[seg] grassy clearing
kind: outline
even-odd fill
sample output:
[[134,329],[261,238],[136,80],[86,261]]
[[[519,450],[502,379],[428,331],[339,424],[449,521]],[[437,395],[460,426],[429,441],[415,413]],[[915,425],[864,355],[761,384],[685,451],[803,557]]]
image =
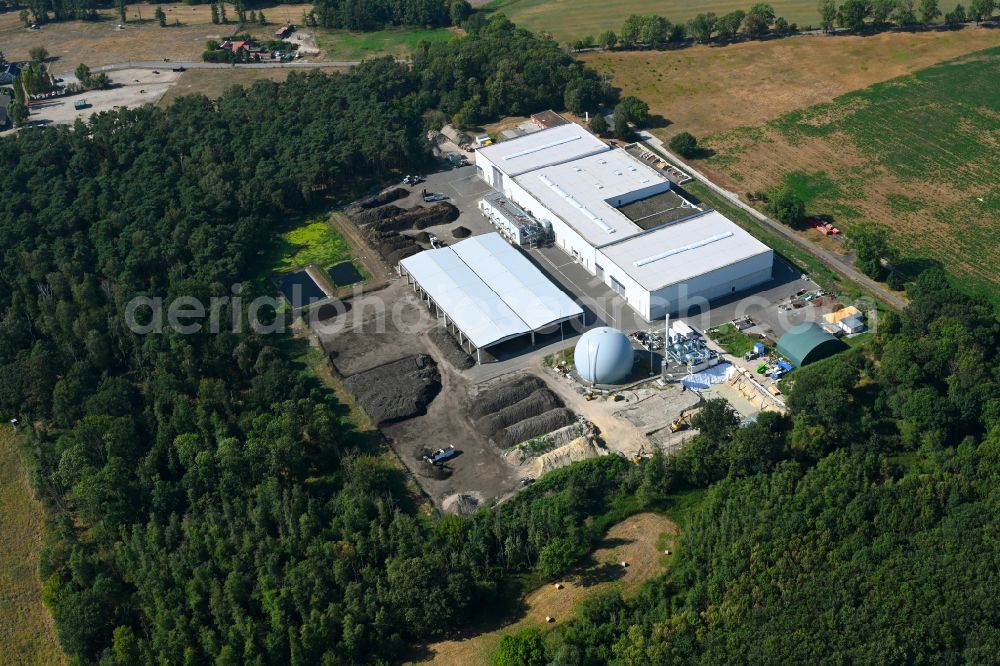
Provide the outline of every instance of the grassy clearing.
[[805,195],[809,213],[827,215],[849,235],[851,226],[868,219],[884,223],[895,231],[894,241],[908,258],[902,269],[908,273],[935,262],[944,265],[968,289],[1000,301],[995,267],[1000,264],[1000,248],[995,241],[1000,225],[1000,189],[996,176],[1000,167],[996,142],[1000,127],[1000,87],[994,85],[1000,75],[1000,47],[990,48],[839,97],[833,101],[786,114],[764,125],[722,133],[708,142],[716,154],[708,160],[709,168],[722,175],[724,183],[737,190],[767,189],[785,180]]
[[747,352],[752,350],[754,345],[758,340],[743,333],[732,324],[725,324],[716,328],[712,329],[708,332],[711,339],[715,341],[726,350],[729,354],[737,357],[741,357]]
[[2,663],[11,665],[46,664],[64,664],[66,660],[58,645],[51,616],[41,601],[41,582],[37,574],[38,559],[44,536],[44,516],[42,507],[34,498],[17,448],[18,441],[11,427],[1,426],[0,431],[0,532],[4,544],[0,551],[0,643],[3,647]]
[[[489,664],[502,636],[533,626],[547,627],[545,616],[553,616],[557,625],[572,617],[578,604],[589,595],[615,587],[627,596],[632,594],[647,580],[667,570],[674,557],[661,557],[663,550],[668,547],[672,550],[678,531],[676,524],[666,516],[649,512],[634,514],[609,527],[605,539],[582,566],[562,580],[563,588],[557,590],[551,582],[533,581],[538,587],[525,595],[516,621],[465,639],[443,641],[427,646],[433,657],[423,663],[462,666],[469,664]],[[622,560],[630,563],[626,569],[619,566]]]
[[287,271],[299,269],[312,264],[322,267],[327,267],[337,263],[351,259],[351,249],[346,240],[339,234],[323,219],[315,219],[306,221],[292,229],[281,234],[279,244],[280,254],[275,264],[276,271]]
[[317,45],[323,53],[325,58],[331,60],[357,60],[372,56],[387,55],[404,58],[409,56],[421,42],[434,42],[447,41],[457,36],[458,32],[451,28],[419,29],[404,28],[362,33],[318,28],[313,30]]
[[[910,73],[934,64],[1000,43],[1000,32],[985,28],[967,28],[960,31],[879,34],[874,36],[798,37],[762,42],[747,42],[724,46],[698,46],[672,51],[598,52],[580,54],[579,58],[609,77],[624,95],[637,95],[651,105],[651,112],[664,120],[652,131],[663,139],[685,130],[700,138],[743,126],[757,126],[788,112],[833,100],[836,96]],[[826,168],[820,163],[805,168],[810,172]]]
[[573,365],[575,357],[575,347],[568,347],[568,348],[546,356],[543,360],[546,367],[553,367],[564,363],[571,366]]

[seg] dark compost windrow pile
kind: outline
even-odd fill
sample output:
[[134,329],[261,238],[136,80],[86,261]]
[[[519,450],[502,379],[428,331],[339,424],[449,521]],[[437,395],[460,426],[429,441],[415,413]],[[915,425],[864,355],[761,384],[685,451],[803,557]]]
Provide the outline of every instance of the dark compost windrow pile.
[[394,361],[348,377],[344,382],[346,388],[355,395],[359,403],[376,425],[390,423],[425,414],[427,407],[441,390],[441,378],[436,363],[429,355],[417,354]]
[[429,332],[428,337],[438,350],[443,358],[454,367],[459,370],[471,368],[475,365],[475,360],[461,347],[456,339],[443,327],[435,327]]

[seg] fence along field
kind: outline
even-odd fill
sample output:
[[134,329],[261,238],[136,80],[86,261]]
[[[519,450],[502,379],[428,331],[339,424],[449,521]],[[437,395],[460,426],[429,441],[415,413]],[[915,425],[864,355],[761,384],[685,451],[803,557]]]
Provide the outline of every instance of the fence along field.
[[770,189],[794,171],[800,181],[823,182],[823,187],[805,188],[809,215],[831,215],[836,224],[850,233],[851,225],[866,220],[882,222],[893,228],[895,241],[910,261],[901,267],[907,272],[919,269],[918,258],[939,261],[968,287],[998,300],[996,266],[1000,264],[1000,246],[995,242],[1000,228],[1000,187],[996,176],[1000,170],[1000,85],[1000,46],[954,59],[778,118],[763,125],[743,127],[709,138],[706,142],[715,153],[708,161],[709,170],[725,185],[738,192]]

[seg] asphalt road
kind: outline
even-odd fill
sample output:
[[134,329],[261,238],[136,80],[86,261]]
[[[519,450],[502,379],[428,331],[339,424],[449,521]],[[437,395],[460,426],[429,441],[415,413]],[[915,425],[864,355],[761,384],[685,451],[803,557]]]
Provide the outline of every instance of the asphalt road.
[[[170,69],[181,67],[188,69],[229,69],[233,68],[264,69],[276,68],[297,69],[351,67],[359,65],[363,61],[301,61],[246,63],[214,63],[198,61],[163,60],[153,61],[131,61],[92,67],[92,72],[104,72],[128,69]],[[399,62],[408,62],[401,59]]]
[[737,206],[792,242],[801,249],[811,254],[832,270],[846,278],[860,285],[868,292],[887,305],[899,311],[908,304],[895,294],[853,267],[842,262],[837,255],[809,243],[782,224],[768,217],[740,200],[738,195],[715,184],[703,173],[678,157],[665,147],[661,141],[647,132],[643,131],[639,133],[642,140],[653,147],[732,204]]

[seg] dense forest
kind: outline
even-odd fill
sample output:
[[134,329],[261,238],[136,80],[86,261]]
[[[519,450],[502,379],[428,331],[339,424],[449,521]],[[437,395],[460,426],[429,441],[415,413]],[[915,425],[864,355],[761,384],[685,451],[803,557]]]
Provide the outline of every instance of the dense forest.
[[453,23],[457,24],[469,16],[471,9],[468,2],[464,0],[318,0],[314,6],[320,25],[332,28],[344,28],[357,31],[377,30],[389,26],[399,25],[429,27],[447,26]]
[[496,16],[472,37],[426,47],[409,69],[386,59],[372,61],[347,74],[292,74],[285,83],[261,81],[216,100],[185,96],[164,110],[147,107],[101,114],[72,128],[30,128],[0,143],[0,417],[20,419],[36,487],[51,516],[40,572],[63,648],[81,663],[347,664],[399,660],[412,643],[443,635],[508,597],[513,574],[559,575],[589,550],[610,523],[640,508],[669,509],[676,494],[707,487],[707,497],[689,519],[674,567],[631,600],[602,594],[556,631],[514,639],[539,642],[540,663],[597,664],[816,662],[943,663],[987,661],[1000,651],[1000,548],[995,538],[1000,448],[996,317],[987,305],[954,292],[941,270],[929,270],[910,286],[911,307],[883,320],[873,344],[792,374],[789,417],[766,415],[744,428],[723,402],[711,401],[695,420],[700,433],[682,455],[633,464],[615,456],[595,459],[552,473],[498,509],[436,519],[417,509],[399,470],[353,431],[331,394],[291,363],[282,338],[255,334],[233,300],[222,318],[241,322],[219,333],[136,335],[125,326],[124,309],[133,296],[252,296],[260,283],[261,253],[289,215],[342,201],[429,163],[423,129],[451,118],[471,122],[555,106],[585,94],[609,102],[595,75],[544,41]]
[[508,574],[546,562],[548,572],[566,566],[601,533],[584,518],[626,501],[638,479],[623,460],[557,475],[502,512],[437,522],[417,512],[400,472],[351,432],[332,396],[292,366],[276,336],[255,335],[233,299],[221,317],[241,322],[218,333],[136,335],[125,326],[125,305],[136,295],[250,298],[259,283],[260,255],[289,214],[355,196],[390,178],[427,168],[431,153],[423,137],[428,112],[464,106],[470,83],[426,76],[431,67],[480,76],[482,115],[510,113],[528,98],[559,103],[569,82],[592,76],[549,41],[535,39],[499,16],[482,29],[475,49],[464,40],[436,48],[412,70],[383,58],[343,75],[292,74],[285,83],[262,81],[247,89],[234,88],[214,102],[200,96],[182,98],[165,110],[148,107],[99,114],[70,128],[30,128],[0,142],[0,407],[0,416],[20,419],[32,462],[34,484],[51,514],[41,567],[45,601],[52,610],[63,649],[84,663],[361,663],[398,656],[407,644],[470,620]]

